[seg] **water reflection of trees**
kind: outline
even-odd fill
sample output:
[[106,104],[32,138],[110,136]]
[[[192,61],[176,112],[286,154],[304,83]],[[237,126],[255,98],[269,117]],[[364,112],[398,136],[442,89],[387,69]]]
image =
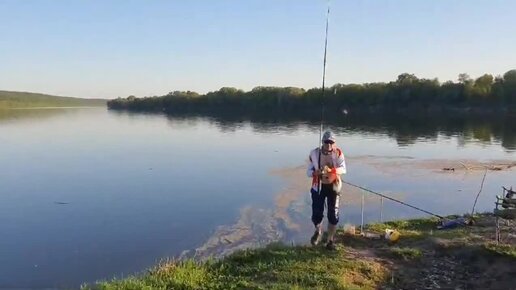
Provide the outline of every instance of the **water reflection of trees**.
[[45,119],[57,116],[66,113],[67,109],[51,108],[49,109],[0,109],[0,123],[12,122],[17,121],[24,120],[28,120],[32,121],[36,120]]
[[[366,114],[355,114],[344,115],[328,114],[325,118],[325,125],[331,127],[338,133],[354,133],[380,135],[384,135],[395,140],[399,146],[408,146],[424,139],[434,141],[444,137],[448,138],[455,137],[459,139],[459,146],[472,142],[479,142],[488,144],[492,142],[500,143],[502,147],[508,150],[516,150],[516,116],[467,116],[445,115],[434,116],[430,115]],[[212,112],[200,114],[177,114],[166,116],[172,121],[176,122],[194,118],[201,118],[215,125],[220,130],[228,132],[234,131],[246,126],[259,133],[286,133],[296,131],[301,129],[318,132],[320,124],[320,117],[316,114],[282,114],[244,113],[240,114],[219,112]]]

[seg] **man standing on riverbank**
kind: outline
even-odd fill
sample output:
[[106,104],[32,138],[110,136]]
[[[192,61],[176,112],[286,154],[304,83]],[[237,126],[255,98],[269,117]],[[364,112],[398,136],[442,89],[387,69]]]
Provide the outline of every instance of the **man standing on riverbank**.
[[312,221],[315,227],[315,231],[311,239],[311,244],[315,246],[321,241],[322,235],[322,222],[324,214],[324,204],[327,200],[328,234],[328,238],[326,247],[331,250],[335,250],[334,237],[339,217],[339,198],[342,185],[340,175],[346,173],[345,159],[341,149],[336,146],[336,139],[334,134],[330,131],[326,131],[323,136],[322,141],[322,147],[313,149],[310,153],[307,175],[312,178],[312,187],[310,191],[312,200]]

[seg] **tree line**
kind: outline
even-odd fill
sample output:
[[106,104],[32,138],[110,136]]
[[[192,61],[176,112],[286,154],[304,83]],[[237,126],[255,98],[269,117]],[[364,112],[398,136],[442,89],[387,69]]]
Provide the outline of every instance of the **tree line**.
[[64,107],[71,106],[69,107],[88,106],[106,106],[106,100],[102,99],[88,99],[68,97],[57,96],[35,93],[8,91],[0,91],[0,109],[18,108],[37,107]]
[[457,82],[449,81],[441,83],[436,79],[417,78],[414,74],[404,73],[399,75],[395,81],[359,84],[336,84],[324,90],[324,96],[321,88],[306,89],[293,87],[272,87],[260,86],[246,92],[237,88],[227,87],[202,95],[192,91],[174,91],[162,96],[158,96],[138,98],[134,96],[114,99],[108,102],[108,108],[137,111],[162,111],[170,113],[179,112],[190,112],[201,113],[215,110],[235,113],[240,112],[258,111],[269,112],[285,112],[310,111],[320,107],[322,101],[329,110],[341,110],[345,108],[372,110],[397,110],[401,109],[414,110],[427,110],[443,108],[475,108],[479,110],[489,109],[506,110],[513,110],[516,106],[516,70],[511,70],[500,76],[486,74],[474,79],[465,74],[459,74]]

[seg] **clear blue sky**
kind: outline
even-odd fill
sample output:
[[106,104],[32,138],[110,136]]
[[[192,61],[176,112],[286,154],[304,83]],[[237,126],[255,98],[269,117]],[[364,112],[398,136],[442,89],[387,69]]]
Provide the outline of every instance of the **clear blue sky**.
[[[312,87],[321,85],[325,17],[327,0],[305,0],[163,1],[49,0],[0,0],[0,90],[29,91],[71,96],[112,98],[134,94],[138,96],[161,95],[174,90],[192,90],[202,93],[228,86],[249,90],[258,85]],[[476,78],[484,73],[501,74],[516,67],[516,1],[508,0],[357,0],[353,1],[333,0],[331,6],[327,76],[328,84],[390,81],[403,72],[409,72],[421,77],[455,80],[459,73],[465,72]]]

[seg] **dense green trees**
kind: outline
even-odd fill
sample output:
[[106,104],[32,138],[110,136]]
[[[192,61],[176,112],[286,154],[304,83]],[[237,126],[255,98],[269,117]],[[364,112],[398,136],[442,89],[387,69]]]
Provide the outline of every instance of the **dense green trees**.
[[[516,105],[516,70],[511,70],[500,76],[494,77],[488,73],[472,80],[468,74],[459,74],[457,82],[447,82],[441,83],[436,79],[429,79],[419,78],[413,74],[406,73],[400,74],[396,80],[388,83],[344,84],[336,84],[325,91],[324,103],[331,110],[340,110],[344,108],[355,108],[359,110],[427,110],[449,108],[474,108],[480,110],[494,109],[501,110],[513,109]],[[305,90],[301,88],[289,87],[257,87],[247,92],[231,87],[224,87],[216,91],[210,92],[204,95],[189,91],[184,92],[174,91],[164,96],[139,98],[131,96],[127,98],[119,98],[108,102],[108,108],[149,111],[182,112],[201,112],[209,110],[229,110],[233,112],[260,111],[275,112],[273,111],[286,112],[311,110],[321,104],[322,92],[320,88]]]

